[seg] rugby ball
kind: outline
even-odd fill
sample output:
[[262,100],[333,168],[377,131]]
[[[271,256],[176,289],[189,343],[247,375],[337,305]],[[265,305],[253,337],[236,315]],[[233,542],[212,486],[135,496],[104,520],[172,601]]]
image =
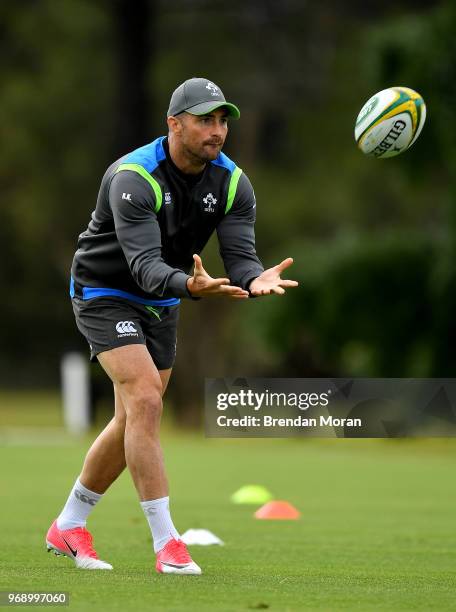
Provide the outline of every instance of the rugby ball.
[[426,116],[426,106],[420,94],[410,88],[398,86],[382,90],[370,98],[363,106],[357,118],[355,126],[355,139],[359,148],[365,155],[381,158],[393,157],[408,149],[417,139],[423,127]]

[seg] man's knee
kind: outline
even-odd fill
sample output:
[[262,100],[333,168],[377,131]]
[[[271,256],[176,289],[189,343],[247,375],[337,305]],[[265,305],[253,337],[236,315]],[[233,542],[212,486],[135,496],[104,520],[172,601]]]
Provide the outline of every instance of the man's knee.
[[137,388],[131,388],[122,394],[126,413],[126,417],[127,423],[154,421],[160,418],[162,411],[162,404],[161,387],[155,386],[140,386]]

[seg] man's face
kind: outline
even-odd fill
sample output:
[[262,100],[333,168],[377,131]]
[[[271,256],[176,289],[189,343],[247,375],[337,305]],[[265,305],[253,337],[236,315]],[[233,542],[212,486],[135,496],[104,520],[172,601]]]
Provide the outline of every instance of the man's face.
[[224,144],[228,130],[228,124],[227,113],[225,109],[221,108],[204,115],[198,116],[187,113],[183,113],[177,117],[180,125],[177,134],[180,143],[184,151],[191,156],[205,163],[216,159],[220,152]]

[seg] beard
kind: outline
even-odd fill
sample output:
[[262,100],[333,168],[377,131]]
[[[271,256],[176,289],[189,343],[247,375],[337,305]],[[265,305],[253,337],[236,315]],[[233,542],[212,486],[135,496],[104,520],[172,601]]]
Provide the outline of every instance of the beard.
[[193,158],[195,162],[204,164],[205,163],[215,160],[218,156],[223,146],[223,142],[217,141],[217,143],[210,141],[208,141],[197,147],[186,145],[185,148],[187,153],[189,157]]

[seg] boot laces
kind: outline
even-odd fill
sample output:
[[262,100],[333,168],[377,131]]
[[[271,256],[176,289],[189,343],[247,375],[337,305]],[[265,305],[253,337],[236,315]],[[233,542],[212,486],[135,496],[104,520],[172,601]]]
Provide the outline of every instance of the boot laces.
[[71,531],[78,532],[74,534],[77,536],[78,542],[78,556],[89,557],[96,559],[98,559],[97,553],[95,551],[92,546],[93,538],[89,531],[83,527],[79,527]]
[[176,563],[187,563],[192,562],[186,546],[182,540],[177,540],[173,539],[170,543],[171,552]]

